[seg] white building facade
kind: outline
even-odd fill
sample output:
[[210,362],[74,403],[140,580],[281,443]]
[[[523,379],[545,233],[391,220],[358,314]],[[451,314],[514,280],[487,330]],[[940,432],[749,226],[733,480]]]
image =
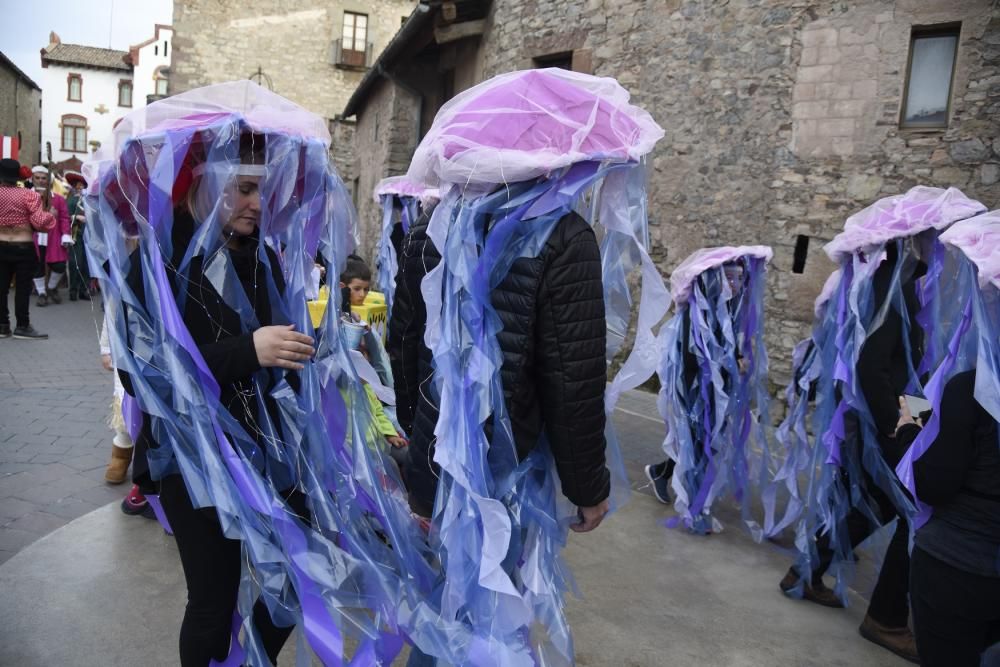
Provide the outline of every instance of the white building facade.
[[124,51],[62,43],[58,35],[51,32],[49,45],[41,50],[43,73],[40,83],[43,91],[41,153],[44,162],[49,159],[61,167],[75,169],[109,137],[116,122],[134,109],[144,107],[149,99],[167,95],[172,31],[169,26],[156,25],[153,38]]

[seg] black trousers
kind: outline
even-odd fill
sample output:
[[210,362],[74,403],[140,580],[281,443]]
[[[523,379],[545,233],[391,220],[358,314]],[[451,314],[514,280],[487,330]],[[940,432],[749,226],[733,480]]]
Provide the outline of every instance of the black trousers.
[[911,592],[915,636],[922,667],[979,667],[982,653],[1000,639],[1000,578],[981,576],[958,569],[915,547],[912,555],[911,578]]
[[[909,610],[910,557],[908,552],[909,542],[909,526],[905,518],[899,517],[895,532],[886,551],[876,585],[873,590],[867,614],[876,622],[892,628],[900,628],[907,625]],[[852,508],[846,519],[849,541],[852,551],[880,527],[857,509]],[[883,525],[898,516],[898,511],[889,497],[865,474],[868,496],[878,506]],[[834,557],[834,552],[830,545],[830,535],[826,534],[817,538],[818,562],[814,567],[812,575],[813,581],[817,581],[828,569]]]
[[32,281],[38,262],[33,242],[0,242],[0,325],[10,325],[8,295],[12,276],[16,281],[14,307],[17,327],[29,327],[29,304],[32,286]]
[[[194,509],[180,475],[171,475],[160,481],[160,500],[175,536],[188,590],[188,599],[180,633],[180,662],[183,667],[206,667],[212,659],[222,662],[229,653],[233,612],[236,608],[241,571],[241,541],[225,538],[214,508]],[[293,628],[275,626],[263,601],[258,601],[253,610],[253,621],[269,657],[274,664]],[[304,496],[296,492],[287,497],[288,502],[300,516],[308,516]]]

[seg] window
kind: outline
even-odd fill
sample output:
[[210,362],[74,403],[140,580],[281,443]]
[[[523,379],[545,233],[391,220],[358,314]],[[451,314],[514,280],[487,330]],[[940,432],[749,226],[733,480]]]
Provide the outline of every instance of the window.
[[166,66],[161,66],[155,70],[153,75],[155,83],[154,94],[157,96],[164,96],[168,95],[168,79],[166,76]]
[[168,57],[168,42],[164,40],[163,47],[163,53],[164,57]]
[[536,57],[533,60],[535,68],[559,68],[567,70],[572,70],[573,53],[570,51],[560,53],[552,54]]
[[68,74],[68,92],[67,101],[82,101],[82,76],[78,74]]
[[119,83],[118,98],[118,105],[122,107],[132,107],[132,93],[133,91],[131,82],[126,80],[121,80]]
[[61,151],[87,153],[87,126],[86,119],[82,116],[70,114],[62,116],[62,140]]
[[358,66],[365,66],[365,56],[367,49],[367,27],[368,15],[350,12],[345,12],[341,43],[343,64]]
[[919,128],[946,128],[948,121],[952,81],[957,51],[960,26],[953,24],[926,28],[914,28],[911,35],[910,53],[900,127]]
[[159,54],[159,52],[158,45],[154,45],[154,56],[158,56]]

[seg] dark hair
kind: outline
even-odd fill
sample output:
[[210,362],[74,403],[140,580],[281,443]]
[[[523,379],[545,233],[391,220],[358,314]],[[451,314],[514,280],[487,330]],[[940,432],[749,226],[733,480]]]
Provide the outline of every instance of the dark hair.
[[249,132],[245,132],[240,135],[239,152],[240,162],[246,164],[263,164],[265,160],[265,156],[266,138],[264,134]]
[[361,257],[352,254],[347,257],[345,268],[340,277],[340,281],[347,285],[355,279],[371,282],[371,271],[368,265]]

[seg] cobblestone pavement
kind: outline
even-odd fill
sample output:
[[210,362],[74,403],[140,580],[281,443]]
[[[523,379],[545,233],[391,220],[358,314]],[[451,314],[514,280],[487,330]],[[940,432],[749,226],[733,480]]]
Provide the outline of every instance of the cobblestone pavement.
[[[100,366],[98,343],[99,324],[102,318],[99,302],[64,302],[44,308],[31,308],[32,325],[51,336],[47,341],[0,340],[0,564],[27,545],[76,518],[110,502],[120,500],[129,485],[111,486],[103,482],[103,471],[110,454],[112,435],[107,423],[112,396],[112,378]],[[622,396],[615,419],[628,473],[635,489],[649,493],[641,467],[660,456],[663,427],[655,408],[655,396],[630,391]]]
[[[128,486],[108,486],[103,480],[103,470],[110,454],[111,433],[106,423],[113,393],[111,375],[100,367],[97,329],[102,317],[99,301],[68,302],[63,289],[63,303],[42,308],[31,307],[32,325],[51,336],[47,341],[0,339],[0,564],[25,546],[80,516],[123,496]],[[12,294],[9,306],[13,309]]]

